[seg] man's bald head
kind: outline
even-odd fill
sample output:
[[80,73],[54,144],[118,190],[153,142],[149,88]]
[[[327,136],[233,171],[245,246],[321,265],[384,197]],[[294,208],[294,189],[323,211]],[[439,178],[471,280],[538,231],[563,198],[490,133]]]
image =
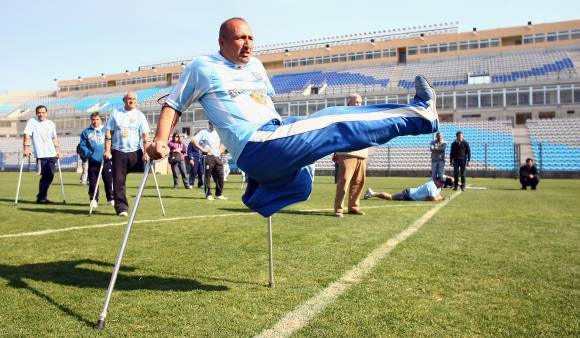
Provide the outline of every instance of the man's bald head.
[[237,65],[244,65],[248,63],[252,55],[253,49],[253,34],[248,24],[244,18],[231,18],[223,22],[220,28],[219,38],[220,52],[223,57],[229,61]]
[[125,110],[131,110],[136,108],[137,102],[137,96],[135,92],[129,91],[131,92],[127,92],[123,97],[124,106]]
[[246,20],[240,17],[233,17],[226,20],[220,25],[219,34],[219,38],[221,38],[228,35],[232,30],[232,25],[233,27],[236,22],[242,22],[247,24]]

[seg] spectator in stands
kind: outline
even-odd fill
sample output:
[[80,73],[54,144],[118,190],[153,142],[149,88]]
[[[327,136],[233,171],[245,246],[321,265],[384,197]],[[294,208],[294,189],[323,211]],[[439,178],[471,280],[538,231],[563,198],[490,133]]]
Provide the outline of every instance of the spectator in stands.
[[437,177],[443,177],[445,169],[445,154],[447,143],[443,140],[443,136],[441,132],[437,132],[435,140],[432,141],[430,146],[432,165],[431,177],[434,181]]
[[188,182],[186,169],[185,162],[185,157],[187,153],[186,145],[181,141],[181,136],[176,131],[168,145],[170,150],[169,158],[169,162],[171,166],[173,176],[173,180],[174,184],[173,188],[176,189],[179,187],[178,181],[179,177],[179,174],[181,174],[182,179],[185,189],[190,189],[191,188]]
[[202,179],[203,174],[201,158],[202,154],[200,150],[195,147],[192,137],[191,141],[188,145],[187,150],[187,154],[190,167],[189,180],[189,186],[193,187],[196,175],[198,179],[198,185],[197,183],[198,188],[202,188],[204,184]]
[[36,201],[39,204],[49,204],[52,202],[47,199],[48,190],[54,178],[58,159],[61,158],[60,147],[60,143],[57,134],[55,124],[51,121],[47,119],[48,111],[45,105],[40,105],[35,108],[36,118],[32,118],[28,120],[24,130],[23,145],[23,155],[28,158],[31,154],[31,145],[34,145],[34,152],[40,167],[40,173],[41,177],[39,183],[39,189]]
[[438,118],[435,106],[435,91],[424,77],[418,75],[415,80],[416,94],[411,104],[398,105],[394,104],[359,107],[331,107],[306,117],[294,117],[283,120],[277,112],[271,99],[274,91],[262,64],[257,58],[252,57],[254,37],[248,24],[243,18],[231,18],[221,24],[218,41],[220,46],[219,54],[197,57],[187,66],[163,107],[159,120],[155,140],[147,150],[154,159],[167,156],[168,152],[166,141],[180,114],[195,101],[200,101],[236,164],[249,177],[243,201],[248,207],[264,216],[269,216],[288,205],[307,199],[311,193],[313,180],[311,164],[323,157],[337,151],[349,152],[384,143],[397,136],[433,133],[438,129]]
[[208,128],[200,131],[196,134],[192,140],[194,146],[202,152],[205,156],[205,170],[206,200],[215,200],[211,193],[211,182],[210,177],[212,177],[216,186],[215,193],[215,199],[223,200],[228,199],[222,195],[224,183],[224,171],[222,162],[220,158],[221,155],[224,150],[224,147],[216,130],[211,122],[208,123]]
[[466,168],[469,167],[469,163],[471,159],[471,155],[469,143],[464,140],[464,134],[459,130],[456,134],[456,140],[452,143],[450,155],[450,163],[453,167],[454,171],[454,190],[457,190],[458,186],[458,177],[460,172],[461,178],[461,190],[464,191],[466,184]]
[[[334,207],[335,211],[335,216],[343,218],[343,203],[345,195],[348,189],[348,214],[361,215],[366,214],[360,208],[360,198],[362,194],[365,182],[366,174],[366,159],[368,156],[368,149],[362,149],[357,151],[347,152],[336,152],[338,168],[336,191]],[[349,96],[347,106],[362,106],[362,97],[356,93]]]
[[533,159],[527,157],[526,164],[520,168],[519,174],[520,176],[521,189],[525,191],[529,185],[532,190],[536,190],[536,188],[539,183],[540,178],[539,177],[538,171]]
[[123,98],[124,106],[122,109],[113,111],[107,121],[106,128],[104,160],[112,159],[114,197],[116,213],[120,216],[127,216],[128,204],[126,193],[126,180],[127,174],[131,172],[144,170],[144,161],[148,160],[147,154],[143,152],[147,144],[149,128],[147,120],[142,112],[136,108],[137,104],[137,95],[133,92],[128,92]]
[[78,144],[77,147],[76,151],[78,155],[81,160],[81,170],[82,170],[80,178],[80,184],[83,185],[87,184],[88,176],[88,169],[89,165],[88,158],[84,157],[80,149],[80,144]]
[[[99,112],[94,112],[90,115],[91,125],[82,132],[80,138],[79,148],[81,156],[87,159],[88,167],[87,172],[89,184],[88,194],[93,208],[97,208],[99,197],[99,185],[98,178],[102,163],[103,167],[102,172],[102,178],[105,188],[106,197],[109,204],[114,207],[112,163],[110,159],[106,160],[103,158],[105,139],[105,130]],[[96,188],[97,190],[94,202],[92,199]]]
[[431,179],[426,183],[416,188],[411,188],[405,189],[399,193],[392,195],[385,192],[374,192],[370,187],[364,197],[364,200],[376,197],[386,200],[409,201],[439,201],[443,199],[440,193],[441,193],[442,189],[454,185],[454,181],[453,178],[446,176],[442,176],[435,179]]

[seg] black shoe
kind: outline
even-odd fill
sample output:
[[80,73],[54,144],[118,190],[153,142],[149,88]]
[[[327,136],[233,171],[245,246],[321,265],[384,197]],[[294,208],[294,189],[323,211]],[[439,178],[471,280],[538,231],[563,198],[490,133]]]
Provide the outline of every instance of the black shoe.
[[535,191],[536,189],[536,187],[532,187],[531,190]]
[[453,191],[457,191],[458,187],[455,187],[454,186]]
[[522,186],[521,189],[522,190],[527,190],[527,187],[526,186]]
[[53,202],[49,200],[45,199],[41,199],[43,200],[37,200],[36,203],[39,204],[53,204]]
[[465,187],[461,187],[461,191],[465,191]]
[[174,185],[173,188],[173,189],[177,189],[180,187],[178,185]]

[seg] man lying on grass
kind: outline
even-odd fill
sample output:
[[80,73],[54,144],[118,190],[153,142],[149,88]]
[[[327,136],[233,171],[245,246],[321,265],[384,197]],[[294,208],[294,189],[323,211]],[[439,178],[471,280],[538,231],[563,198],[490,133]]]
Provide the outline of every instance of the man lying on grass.
[[443,175],[442,177],[438,177],[434,180],[430,180],[426,183],[416,188],[409,188],[405,189],[399,193],[392,195],[385,192],[375,192],[369,187],[367,192],[364,197],[365,200],[373,197],[377,197],[386,200],[416,201],[440,201],[444,197],[440,195],[442,188],[453,186],[454,180],[453,178]]

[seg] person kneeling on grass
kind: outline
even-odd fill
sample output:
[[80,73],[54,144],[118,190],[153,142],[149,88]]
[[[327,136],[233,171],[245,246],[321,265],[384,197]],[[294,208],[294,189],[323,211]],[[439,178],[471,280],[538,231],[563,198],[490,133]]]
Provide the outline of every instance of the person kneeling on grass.
[[386,200],[418,201],[439,201],[444,198],[440,194],[442,189],[446,187],[451,187],[454,183],[454,179],[447,176],[441,176],[443,177],[438,177],[434,180],[430,180],[426,183],[416,188],[411,188],[405,189],[399,193],[392,195],[385,192],[375,192],[369,187],[364,197],[365,200],[376,197]]

